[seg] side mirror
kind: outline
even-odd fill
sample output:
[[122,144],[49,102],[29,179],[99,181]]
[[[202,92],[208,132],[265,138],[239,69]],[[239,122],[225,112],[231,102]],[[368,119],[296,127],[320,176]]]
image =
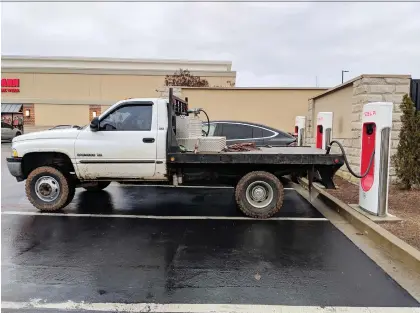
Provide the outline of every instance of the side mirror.
[[98,131],[99,129],[99,121],[98,117],[94,117],[91,122],[90,125],[90,129],[93,131]]

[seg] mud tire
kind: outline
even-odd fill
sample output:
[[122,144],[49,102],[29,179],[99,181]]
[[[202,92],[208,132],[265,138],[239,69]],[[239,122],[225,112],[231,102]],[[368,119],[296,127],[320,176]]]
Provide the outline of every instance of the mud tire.
[[70,190],[68,198],[65,205],[63,206],[65,207],[69,204],[71,203],[74,198],[76,189],[76,183],[74,179],[70,175],[67,177],[69,184]]
[[90,191],[100,191],[108,187],[109,186],[111,182],[107,182],[105,181],[103,182],[99,182],[95,185],[93,186],[89,186],[83,187],[85,190]]
[[[70,178],[59,170],[53,167],[47,166],[43,166],[33,170],[28,176],[26,180],[25,189],[26,195],[31,204],[35,207],[40,211],[51,212],[60,210],[68,204],[72,199],[72,195],[74,198],[74,194],[75,186],[71,182]],[[50,202],[44,201],[37,196],[35,189],[35,185],[37,180],[43,176],[51,176],[58,182],[60,189],[58,197],[54,200]]]
[[[284,188],[282,184],[278,178],[274,175],[268,172],[262,171],[255,171],[247,174],[241,178],[237,185],[235,189],[235,199],[239,208],[245,215],[253,218],[264,219],[268,218],[272,216],[278,212],[281,208],[283,204],[284,196]],[[255,206],[250,202],[248,200],[246,195],[248,186],[254,182],[259,181],[267,183],[272,189],[273,195],[272,199],[265,207],[259,208]]]

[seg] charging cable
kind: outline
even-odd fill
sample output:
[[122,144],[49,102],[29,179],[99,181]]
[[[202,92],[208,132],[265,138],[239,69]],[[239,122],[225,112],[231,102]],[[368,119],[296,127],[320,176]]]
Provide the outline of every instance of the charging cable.
[[347,159],[345,151],[341,143],[337,141],[333,140],[333,142],[332,140],[327,148],[326,153],[327,154],[329,154],[331,149],[331,145],[334,144],[334,143],[338,145],[343,155],[345,164],[350,173],[357,178],[362,178],[366,177],[370,170],[373,164],[374,156],[375,155],[375,151],[374,150],[370,158],[368,166],[365,172],[365,173],[359,175],[354,172],[351,168]]

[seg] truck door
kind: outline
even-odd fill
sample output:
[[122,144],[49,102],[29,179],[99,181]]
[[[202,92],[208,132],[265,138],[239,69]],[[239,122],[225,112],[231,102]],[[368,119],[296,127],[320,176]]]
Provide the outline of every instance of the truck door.
[[100,118],[98,131],[92,130],[88,127],[78,136],[75,145],[76,162],[81,178],[86,179],[111,178],[119,179],[124,178],[152,178],[155,174],[157,150],[157,106],[152,102],[129,102],[117,107]]

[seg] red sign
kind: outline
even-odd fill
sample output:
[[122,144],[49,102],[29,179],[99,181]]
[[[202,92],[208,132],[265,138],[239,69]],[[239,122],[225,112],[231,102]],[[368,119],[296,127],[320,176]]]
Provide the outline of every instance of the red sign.
[[20,79],[1,79],[1,84],[2,92],[11,92],[15,93],[20,92]]
[[368,111],[363,114],[366,116],[372,116],[376,115],[376,111]]

